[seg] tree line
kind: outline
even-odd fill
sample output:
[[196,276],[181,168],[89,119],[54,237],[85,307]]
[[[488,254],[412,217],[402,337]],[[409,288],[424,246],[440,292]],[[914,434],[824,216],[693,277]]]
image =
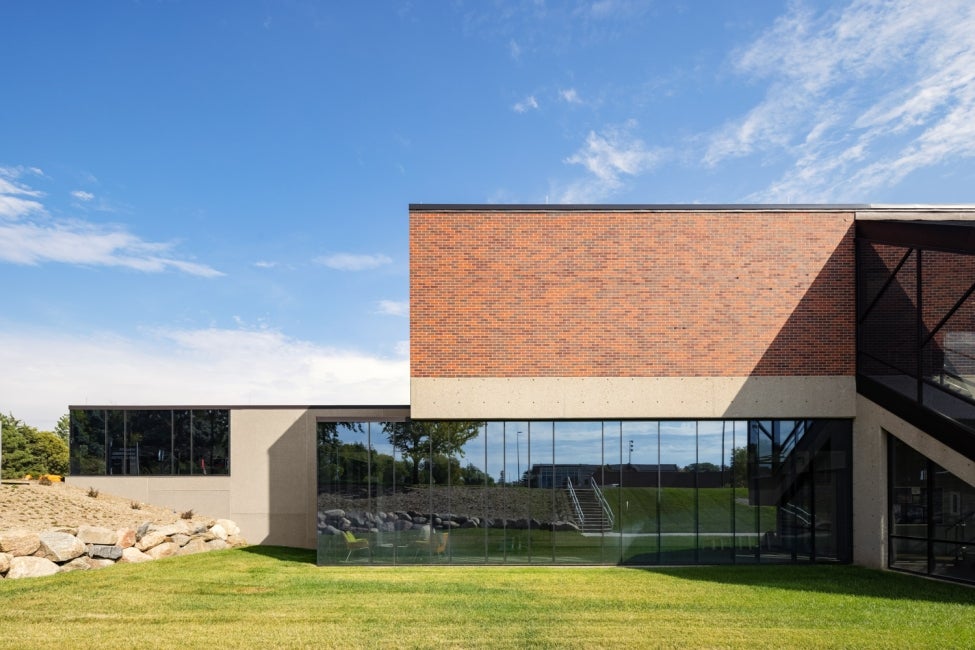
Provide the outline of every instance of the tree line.
[[2,460],[0,464],[3,479],[17,479],[29,474],[34,476],[46,474],[66,475],[69,468],[69,449],[68,442],[70,426],[68,413],[59,419],[54,431],[42,431],[19,420],[11,414],[0,414],[0,425],[2,425]]

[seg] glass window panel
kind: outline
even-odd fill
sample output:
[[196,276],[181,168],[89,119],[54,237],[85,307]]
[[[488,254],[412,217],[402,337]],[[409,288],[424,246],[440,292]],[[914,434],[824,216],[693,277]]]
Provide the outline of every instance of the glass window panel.
[[528,422],[528,444],[529,485],[530,499],[529,540],[530,562],[548,564],[554,562],[555,547],[552,532],[552,523],[557,520],[556,507],[557,490],[561,476],[556,472],[553,440],[555,423],[550,421]]
[[193,445],[192,428],[192,412],[188,410],[174,410],[173,415],[173,463],[175,475],[185,475],[194,473],[192,443]]
[[928,476],[928,462],[926,458],[895,438],[890,437],[892,465],[890,469],[891,489],[891,535],[926,538],[929,515],[927,494]]
[[458,475],[451,485],[451,515],[444,523],[449,529],[449,552],[452,562],[473,563],[484,563],[487,557],[487,529],[484,525],[487,491],[497,483],[487,472],[486,424],[478,421],[466,430],[465,437],[456,454]]
[[170,475],[174,474],[173,459],[173,427],[172,410],[147,410],[127,411],[128,443],[138,461],[132,469],[134,474],[147,475]]
[[374,541],[370,533],[366,513],[370,512],[369,495],[369,423],[353,422],[320,422],[317,426],[319,469],[318,530],[318,564],[332,564],[342,562],[364,563],[371,560]]
[[938,542],[934,542],[932,546],[933,556],[933,575],[959,580],[975,582],[975,551],[970,544]]
[[660,423],[655,421],[628,421],[622,423],[622,442],[625,456],[620,473],[617,503],[620,509],[619,528],[621,532],[622,550],[622,560],[624,564],[646,565],[659,563],[659,505],[660,491],[658,484],[660,479],[659,468],[659,433]]
[[96,410],[70,410],[70,466],[72,475],[103,475],[107,474],[106,451],[106,424],[105,411],[100,409]]
[[207,475],[225,475],[230,473],[229,454],[229,411],[224,409],[203,409],[192,411],[192,452],[191,473]]
[[666,421],[660,423],[660,483],[661,487],[660,502],[660,563],[665,564],[696,564],[697,538],[697,515],[696,473],[694,469],[697,459],[697,421]]
[[603,490],[605,479],[605,463],[602,442],[604,424],[599,421],[555,422],[555,458],[554,509],[550,520],[555,557],[554,561],[559,564],[597,564],[603,562],[603,535],[612,532],[613,515]]
[[108,474],[113,475],[122,475],[129,474],[129,468],[136,465],[134,454],[130,454],[125,445],[125,412],[121,410],[107,410],[106,415],[108,454]]
[[891,543],[891,555],[889,563],[892,568],[919,573],[927,573],[928,568],[927,553],[928,541],[902,538],[892,538]]
[[373,561],[377,563],[396,563],[403,554],[409,554],[410,550],[402,537],[405,521],[396,512],[403,512],[401,505],[402,489],[404,468],[399,461],[398,452],[389,439],[387,423],[372,422],[367,424],[370,444],[370,483],[373,496],[371,512],[370,531],[375,535],[372,556]]
[[729,421],[699,421],[698,426],[698,459],[696,464],[698,495],[698,562],[716,564],[732,562],[736,539],[733,515],[734,494],[732,487],[732,475],[728,460],[734,441],[734,423]]

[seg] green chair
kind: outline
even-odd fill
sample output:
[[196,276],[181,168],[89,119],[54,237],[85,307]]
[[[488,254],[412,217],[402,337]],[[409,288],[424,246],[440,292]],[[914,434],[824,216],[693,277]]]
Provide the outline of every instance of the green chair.
[[352,554],[357,551],[364,551],[371,556],[369,540],[361,538],[356,538],[351,530],[343,531],[343,534],[348,552],[345,561],[348,562]]

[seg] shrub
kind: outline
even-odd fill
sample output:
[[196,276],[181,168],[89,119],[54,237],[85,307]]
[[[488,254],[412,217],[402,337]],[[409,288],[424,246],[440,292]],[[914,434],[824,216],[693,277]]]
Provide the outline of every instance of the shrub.
[[93,487],[89,487],[88,492],[87,490],[87,495],[92,498],[97,498],[99,495],[99,490],[98,490]]
[[181,514],[181,518],[185,520],[189,520],[190,518],[191,520],[194,515],[194,513],[193,508],[182,513]]

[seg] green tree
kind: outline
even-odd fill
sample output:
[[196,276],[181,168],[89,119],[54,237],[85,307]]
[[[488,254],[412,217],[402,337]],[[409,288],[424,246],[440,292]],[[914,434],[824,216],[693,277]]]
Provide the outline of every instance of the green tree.
[[68,444],[55,433],[40,431],[10,415],[0,414],[0,422],[3,428],[2,452],[2,478],[19,478],[27,474],[65,474],[68,470]]
[[732,487],[747,487],[747,467],[748,457],[747,448],[746,446],[732,448],[730,459]]
[[55,427],[54,433],[66,443],[64,444],[69,444],[70,436],[70,414],[64,413],[59,419]]
[[412,484],[419,484],[421,467],[433,471],[429,466],[431,459],[441,457],[464,457],[463,447],[466,443],[478,435],[482,423],[470,421],[411,421],[387,423],[385,429],[390,443],[401,452],[404,458],[409,460],[411,464]]

